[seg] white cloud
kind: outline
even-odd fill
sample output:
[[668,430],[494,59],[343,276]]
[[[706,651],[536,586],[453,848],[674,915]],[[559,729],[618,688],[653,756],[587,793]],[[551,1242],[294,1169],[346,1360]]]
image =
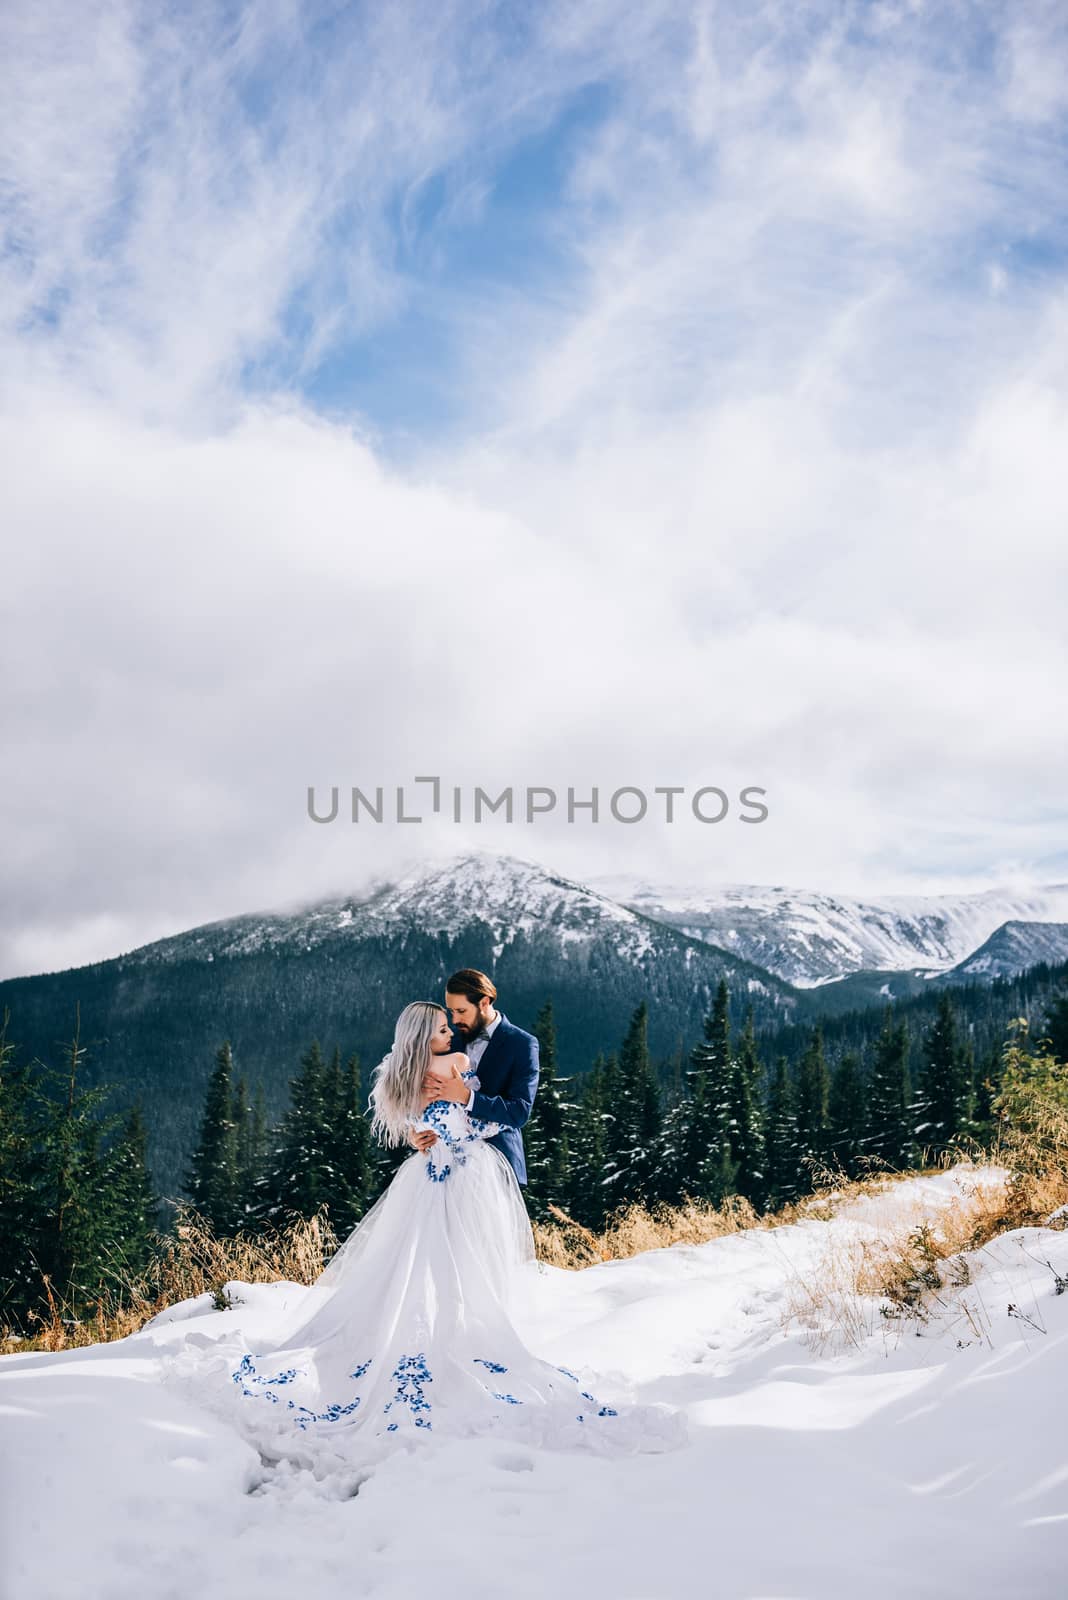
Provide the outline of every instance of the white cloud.
[[[102,956],[193,922],[355,884],[395,855],[480,844],[542,857],[577,876],[622,867],[673,879],[783,881],[856,891],[985,882],[1057,855],[1061,837],[1066,392],[1063,274],[1027,278],[1006,247],[1049,219],[1059,149],[1047,120],[1020,109],[1029,72],[1048,120],[1064,105],[1040,49],[1057,18],[1036,10],[1026,37],[1006,28],[986,77],[922,8],[642,8],[539,8],[518,51],[489,11],[424,14],[398,6],[316,57],[318,14],[287,6],[249,8],[229,34],[215,7],[165,14],[102,4],[79,31],[44,6],[9,14],[7,58],[24,131],[7,141],[0,458],[7,543],[3,603],[5,974]],[[317,828],[303,816],[305,785],[393,784],[425,771],[465,786],[680,784],[766,785],[773,816],[762,828],[637,827]],[[329,422],[293,398],[243,396],[241,363],[278,358],[285,307],[301,287],[307,315],[291,354],[306,372],[340,335],[376,327],[431,291],[462,352],[449,444],[425,437],[399,460],[371,416]],[[575,267],[550,289],[441,282],[450,230],[492,218],[495,163],[596,78],[611,82],[614,108],[589,136],[544,226]],[[422,239],[418,198],[436,173],[445,182],[439,228]],[[250,95],[273,96],[269,115],[248,119]],[[51,303],[56,327],[27,319],[31,306]]]

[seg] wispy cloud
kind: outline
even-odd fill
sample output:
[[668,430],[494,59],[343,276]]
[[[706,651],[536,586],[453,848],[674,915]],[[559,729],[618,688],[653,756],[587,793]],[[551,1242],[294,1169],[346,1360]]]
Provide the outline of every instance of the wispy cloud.
[[543,855],[577,875],[635,863],[648,873],[877,889],[987,880],[1042,868],[1062,847],[1066,759],[1057,738],[1064,684],[1066,409],[1065,21],[1060,7],[914,4],[308,6],[138,5],[9,6],[0,25],[0,465],[9,538],[3,595],[7,940],[0,971],[31,970],[101,955],[187,922],[357,882],[420,830],[366,836],[312,827],[301,815],[306,783],[389,782],[435,769],[459,784],[767,784],[774,816],[763,829],[426,829],[428,850],[474,841]]

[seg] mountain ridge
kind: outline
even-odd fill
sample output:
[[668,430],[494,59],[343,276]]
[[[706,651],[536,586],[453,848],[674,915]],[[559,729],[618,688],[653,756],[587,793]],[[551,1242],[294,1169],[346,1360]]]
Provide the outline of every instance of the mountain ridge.
[[976,951],[1006,923],[1041,924],[1068,922],[1068,884],[1052,884],[1026,890],[994,889],[965,894],[925,896],[889,895],[870,900],[783,887],[734,884],[702,892],[615,875],[600,875],[590,881],[607,893],[614,892],[622,903],[746,957],[802,989],[810,989],[867,971],[925,969],[933,974],[951,972]]

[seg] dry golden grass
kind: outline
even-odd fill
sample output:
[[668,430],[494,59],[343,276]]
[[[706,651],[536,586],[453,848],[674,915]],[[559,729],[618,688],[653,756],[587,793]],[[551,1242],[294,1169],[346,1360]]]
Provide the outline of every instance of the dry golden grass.
[[696,1244],[761,1223],[751,1204],[741,1197],[734,1197],[721,1208],[700,1200],[691,1200],[680,1206],[634,1203],[620,1210],[606,1228],[597,1233],[576,1222],[561,1207],[549,1205],[556,1223],[532,1223],[538,1258],[560,1267],[576,1269],[601,1261],[626,1258],[647,1251],[681,1243]]
[[[758,1215],[747,1199],[734,1195],[720,1206],[695,1198],[676,1206],[634,1204],[620,1211],[599,1233],[580,1225],[558,1206],[549,1206],[556,1222],[532,1224],[539,1258],[558,1266],[577,1269],[601,1261],[626,1258],[645,1251],[680,1244],[699,1245],[725,1235],[755,1228],[768,1229],[780,1228],[802,1220],[831,1220],[841,1208],[864,1194],[878,1193],[920,1175],[920,1170],[870,1172],[854,1180],[825,1166],[815,1168],[813,1192],[772,1212]],[[923,1172],[939,1171],[953,1162],[947,1160],[942,1165],[924,1168]]]
[[[969,1267],[962,1254],[976,1249],[1005,1229],[1006,1185],[968,1180],[968,1168],[1000,1164],[990,1156],[977,1163],[948,1155],[936,1165],[886,1180],[850,1185],[850,1199],[863,1194],[874,1202],[854,1228],[831,1230],[818,1256],[801,1273],[784,1260],[783,1275],[786,1293],[781,1314],[781,1327],[800,1326],[809,1347],[820,1352],[859,1344],[880,1327],[891,1331],[908,1322],[926,1322],[937,1309],[961,1315],[960,1305],[948,1292],[969,1283]],[[888,1192],[909,1177],[932,1176],[952,1168],[961,1194],[932,1202],[917,1194],[909,1206]],[[880,1196],[888,1199],[885,1208],[878,1206]]]
[[[990,1150],[966,1149],[942,1159],[935,1171],[955,1166],[962,1194],[927,1210],[919,1199],[911,1214],[898,1212],[871,1237],[834,1231],[817,1266],[803,1276],[788,1272],[783,1325],[795,1322],[805,1329],[811,1345],[823,1351],[830,1343],[856,1344],[873,1331],[873,1310],[883,1328],[928,1322],[937,1315],[949,1326],[957,1323],[963,1344],[983,1338],[981,1297],[956,1294],[972,1280],[967,1255],[1001,1234],[1023,1227],[1040,1226],[1068,1204],[1068,1065],[1026,1048],[1026,1024],[1020,1023],[1015,1041],[1005,1050],[1001,1089],[993,1105],[998,1127]],[[967,1165],[1000,1167],[1007,1175],[1002,1185],[967,1182]],[[1064,1227],[1063,1217],[1051,1226]]]
[[260,1237],[217,1238],[209,1224],[190,1207],[184,1205],[180,1209],[174,1237],[158,1235],[160,1254],[145,1274],[126,1280],[110,1304],[102,1298],[92,1319],[73,1319],[68,1308],[57,1301],[47,1277],[42,1281],[51,1312],[35,1319],[41,1325],[31,1338],[18,1337],[5,1327],[0,1334],[0,1346],[7,1351],[53,1351],[119,1339],[136,1332],[153,1316],[175,1303],[210,1292],[218,1308],[225,1306],[225,1285],[232,1280],[252,1283],[288,1280],[308,1285],[319,1275],[339,1243],[324,1211]]

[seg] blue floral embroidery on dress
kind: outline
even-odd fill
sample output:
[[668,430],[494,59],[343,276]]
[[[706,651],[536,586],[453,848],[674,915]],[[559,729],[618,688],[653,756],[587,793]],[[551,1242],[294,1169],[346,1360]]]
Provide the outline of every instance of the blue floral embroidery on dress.
[[[619,1414],[617,1410],[608,1406],[601,1406],[596,1415],[601,1416],[615,1416]],[[577,1375],[569,1369],[563,1366],[557,1366],[557,1370],[578,1382]],[[593,1404],[598,1405],[595,1397],[586,1391],[580,1391],[581,1395]],[[584,1421],[584,1414],[578,1414],[576,1419],[580,1422]]]
[[[471,1358],[477,1364],[481,1364],[493,1373],[505,1373],[508,1369],[506,1365],[484,1358]],[[522,1404],[523,1402],[513,1395],[490,1390],[494,1398],[513,1404]]]
[[[425,1352],[412,1356],[402,1356],[391,1375],[397,1380],[398,1386],[393,1398],[383,1407],[383,1414],[388,1413],[395,1404],[407,1405],[413,1415],[416,1427],[432,1428],[430,1420],[415,1413],[431,1410],[430,1402],[424,1397],[422,1385],[434,1381],[426,1365]],[[395,1421],[387,1426],[387,1431],[394,1431],[398,1425]]]
[[[298,1368],[291,1368],[273,1377],[267,1378],[255,1374],[254,1365],[251,1355],[246,1353],[238,1368],[231,1375],[233,1382],[241,1386],[244,1394],[253,1397],[257,1397],[257,1391],[243,1386],[248,1382],[263,1386],[288,1384],[297,1376]],[[260,1397],[277,1404],[279,1396],[268,1387],[264,1387]]]
[[[337,1421],[356,1410],[361,1402],[361,1396],[356,1396],[347,1405],[343,1406],[335,1402],[324,1411],[317,1413],[309,1408],[302,1406],[296,1409],[303,1414],[296,1418],[297,1426],[305,1430],[311,1421],[325,1421],[330,1422]],[[294,1402],[290,1401],[290,1406],[294,1407]]]
[[[241,1386],[244,1396],[265,1399],[276,1404],[279,1398],[271,1386],[283,1385],[292,1381],[302,1369],[290,1368],[273,1377],[263,1377],[256,1374],[252,1357],[246,1353],[238,1367],[231,1375],[232,1381]],[[313,1421],[337,1421],[355,1411],[361,1403],[361,1397],[357,1395],[347,1404],[333,1403],[323,1412],[317,1412],[290,1399],[287,1403],[288,1409],[301,1414],[294,1419],[302,1431]],[[369,1358],[349,1375],[354,1378],[360,1378],[370,1365],[373,1358]],[[247,1383],[263,1386],[259,1391],[246,1387]]]
[[[501,1124],[472,1116],[458,1101],[439,1099],[430,1102],[424,1109],[416,1125],[432,1129],[438,1136],[438,1141],[428,1151],[425,1166],[426,1175],[430,1181],[441,1182],[451,1173],[454,1165],[466,1165],[467,1157],[463,1146],[494,1136],[501,1131]],[[478,1088],[478,1078],[472,1069],[460,1075]]]

